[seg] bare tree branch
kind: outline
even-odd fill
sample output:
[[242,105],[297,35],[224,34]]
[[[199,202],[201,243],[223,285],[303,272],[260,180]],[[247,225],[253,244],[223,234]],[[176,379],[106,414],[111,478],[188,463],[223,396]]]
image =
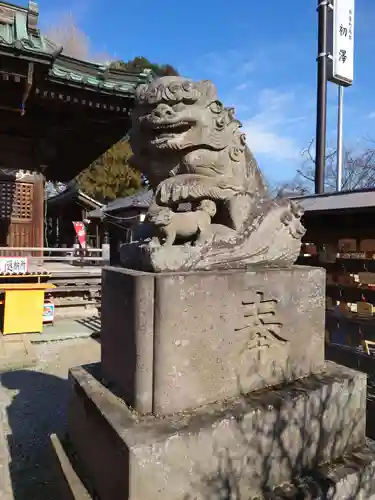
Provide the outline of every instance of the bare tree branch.
[[[342,188],[345,190],[354,190],[375,187],[375,141],[368,138],[366,139],[367,147],[363,151],[357,154],[345,149],[343,157],[343,183]],[[313,148],[315,141],[313,138],[306,148],[301,151],[301,155],[303,158],[302,166],[298,169],[294,178],[288,184],[289,190],[293,190],[301,191],[301,187],[311,193],[313,188],[315,173],[315,158]],[[330,192],[336,190],[337,164],[337,153],[335,149],[330,149],[327,153],[326,158],[325,181],[325,191]]]
[[98,54],[93,51],[91,42],[89,37],[79,28],[75,18],[70,12],[60,18],[58,23],[50,26],[45,33],[46,37],[56,44],[63,47],[63,53],[68,56],[78,59],[87,60],[91,60],[99,62],[106,62],[112,59],[106,54]]

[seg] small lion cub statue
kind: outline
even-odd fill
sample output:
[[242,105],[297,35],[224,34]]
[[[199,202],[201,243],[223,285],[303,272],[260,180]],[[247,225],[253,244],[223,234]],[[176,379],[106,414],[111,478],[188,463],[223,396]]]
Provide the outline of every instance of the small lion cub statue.
[[163,246],[170,246],[174,244],[177,239],[188,241],[196,242],[204,236],[211,224],[212,219],[216,213],[216,204],[212,200],[206,199],[201,201],[195,210],[190,212],[174,212],[168,208],[163,209],[153,216],[152,220],[164,240]]

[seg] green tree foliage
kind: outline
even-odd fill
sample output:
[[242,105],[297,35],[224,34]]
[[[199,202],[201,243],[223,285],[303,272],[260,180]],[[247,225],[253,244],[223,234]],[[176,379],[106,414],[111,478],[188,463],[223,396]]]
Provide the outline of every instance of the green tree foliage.
[[76,182],[79,188],[88,195],[101,202],[108,202],[116,198],[131,195],[137,192],[142,186],[142,180],[140,172],[129,166],[129,160],[132,154],[129,143],[125,140],[121,140],[107,151],[87,169],[77,176]]
[[[113,146],[89,167],[80,174],[76,179],[78,187],[84,192],[95,199],[102,202],[107,202],[119,197],[123,197],[134,194],[143,187],[144,181],[140,172],[129,166],[129,160],[132,155],[130,146],[125,138]],[[145,69],[151,69],[156,76],[178,76],[177,70],[169,65],[160,65],[152,63],[146,58],[142,57],[137,57],[132,60],[127,62],[119,61],[113,62],[110,66],[114,69],[124,70],[138,73]]]
[[145,69],[151,69],[155,75],[159,77],[164,76],[179,76],[178,71],[172,66],[168,64],[164,65],[157,64],[150,62],[146,57],[138,56],[133,59],[127,62],[121,61],[115,61],[110,65],[114,69],[120,69],[132,72],[138,73]]
[[[124,138],[112,147],[76,178],[77,186],[87,194],[100,201],[105,202],[121,197],[133,194],[142,187],[144,180],[139,172],[129,165],[129,159],[132,154],[130,146]],[[62,45],[64,54],[78,59],[99,61],[103,63],[111,58],[104,54],[94,54],[90,39],[81,29],[72,15],[68,14],[60,16],[58,23],[49,27],[46,34],[56,45]],[[153,63],[144,57],[139,56],[126,62],[118,60],[111,63],[110,68],[138,73],[145,69],[151,69],[156,76],[178,76],[177,70],[170,65],[161,65]],[[53,185],[49,187],[50,191],[54,189]]]

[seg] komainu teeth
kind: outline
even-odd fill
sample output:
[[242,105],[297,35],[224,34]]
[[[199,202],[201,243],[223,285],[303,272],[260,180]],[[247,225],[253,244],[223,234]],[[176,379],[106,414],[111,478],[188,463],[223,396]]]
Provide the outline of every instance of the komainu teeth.
[[155,124],[154,127],[156,129],[173,129],[186,126],[189,126],[189,123],[185,121],[183,121],[178,123],[162,124]]

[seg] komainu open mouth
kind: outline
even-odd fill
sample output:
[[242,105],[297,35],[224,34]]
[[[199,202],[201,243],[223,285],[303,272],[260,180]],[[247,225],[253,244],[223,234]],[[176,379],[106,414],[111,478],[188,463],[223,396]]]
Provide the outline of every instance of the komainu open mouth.
[[152,124],[152,128],[156,136],[167,135],[186,132],[193,126],[193,122],[183,121],[179,121],[181,122],[167,123],[165,122],[157,124],[155,123]]

